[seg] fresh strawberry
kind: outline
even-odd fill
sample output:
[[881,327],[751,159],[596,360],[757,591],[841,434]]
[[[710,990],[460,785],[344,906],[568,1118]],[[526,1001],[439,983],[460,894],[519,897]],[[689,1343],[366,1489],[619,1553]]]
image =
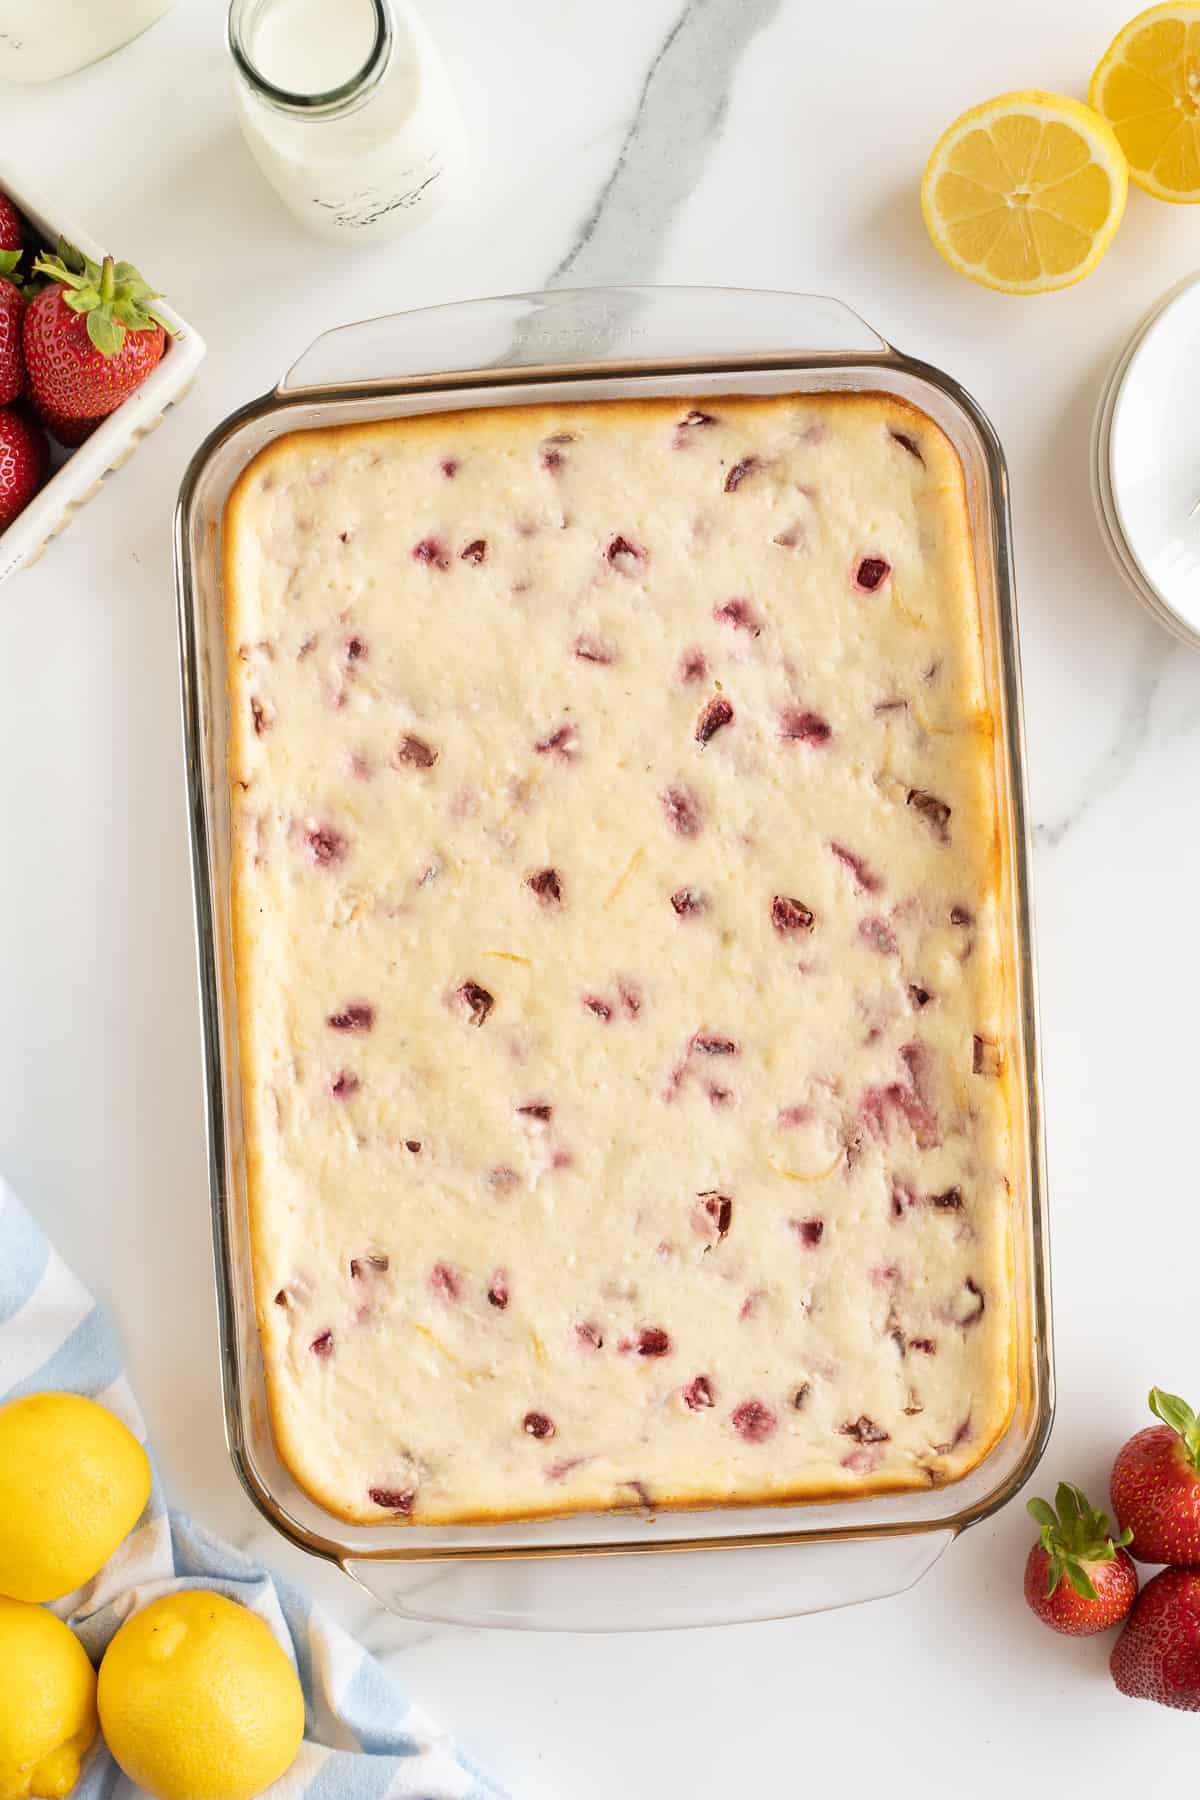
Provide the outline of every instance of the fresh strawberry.
[[1180,1710],[1200,1711],[1200,1566],[1165,1569],[1147,1582],[1113,1650],[1110,1665],[1113,1678],[1120,1691],[1132,1697],[1146,1698]]
[[1110,1487],[1112,1504],[1120,1524],[1131,1531],[1131,1554],[1143,1562],[1180,1564],[1200,1562],[1200,1421],[1184,1400],[1156,1388],[1149,1395],[1150,1410],[1163,1423],[1139,1431],[1121,1449],[1114,1465]]
[[1026,1509],[1041,1527],[1040,1540],[1031,1548],[1025,1568],[1024,1591],[1028,1605],[1044,1623],[1067,1635],[1092,1635],[1119,1623],[1129,1611],[1137,1595],[1137,1573],[1124,1546],[1128,1533],[1113,1541],[1109,1535],[1107,1515],[1092,1508],[1077,1486],[1060,1482],[1056,1497],[1057,1512],[1044,1499],[1029,1499]]
[[12,408],[0,408],[0,531],[4,531],[31,500],[45,477],[49,461],[49,445],[40,427]]
[[48,278],[49,285],[26,305],[23,342],[30,394],[39,411],[63,419],[92,419],[110,414],[148,376],[163,354],[168,327],[151,304],[157,297],[131,265],[106,257],[101,268],[60,239],[58,256],[37,256],[33,272]]
[[23,253],[23,234],[20,218],[12,202],[0,192],[0,276],[10,276],[15,271]]
[[7,405],[19,396],[25,385],[25,369],[22,348],[22,321],[25,303],[23,296],[13,282],[0,276],[0,405]]
[[74,448],[86,441],[104,420],[100,418],[82,419],[64,417],[55,413],[40,410],[38,416],[41,422],[59,444],[66,448]]

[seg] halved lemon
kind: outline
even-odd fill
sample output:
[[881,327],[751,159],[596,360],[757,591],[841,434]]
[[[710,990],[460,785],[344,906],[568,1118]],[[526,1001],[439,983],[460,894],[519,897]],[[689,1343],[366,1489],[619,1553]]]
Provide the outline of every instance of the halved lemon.
[[1200,4],[1157,4],[1136,17],[1117,35],[1092,77],[1089,93],[1091,104],[1111,125],[1126,155],[1132,180],[1157,198],[1173,202],[1200,203]]
[[921,190],[922,212],[936,248],[957,271],[994,289],[1019,294],[1043,292],[1069,286],[1089,273],[1104,254],[1120,222],[1128,190],[1125,156],[1111,126],[1092,109],[1068,97],[1030,89],[1002,95],[964,112],[942,135],[929,158]]

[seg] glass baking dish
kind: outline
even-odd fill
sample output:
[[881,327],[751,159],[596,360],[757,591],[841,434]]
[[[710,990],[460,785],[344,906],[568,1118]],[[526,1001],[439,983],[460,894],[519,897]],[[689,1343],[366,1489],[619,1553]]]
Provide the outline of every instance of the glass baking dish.
[[[970,397],[944,373],[899,354],[838,301],[778,293],[706,289],[611,289],[533,294],[467,302],[354,324],[319,337],[272,392],[227,418],[198,450],[182,483],[175,537],[187,778],[199,953],[211,1187],[226,1429],[235,1469],[263,1515],[291,1542],[339,1564],[391,1609],[409,1616],[493,1626],[590,1630],[658,1628],[788,1616],[899,1592],[923,1575],[957,1534],[1011,1499],[1038,1463],[1054,1409],[1051,1323],[1019,659],[1004,457],[991,426]],[[923,408],[953,441],[965,469],[996,750],[1015,1170],[1012,1197],[1016,1348],[1016,1409],[1005,1433],[979,1465],[959,1482],[929,1491],[848,1501],[663,1513],[635,1510],[471,1527],[347,1526],[300,1491],[271,1440],[251,1274],[229,904],[230,832],[221,541],[224,504],[243,467],[271,440],[292,430],[457,408],[650,395],[882,390]]]

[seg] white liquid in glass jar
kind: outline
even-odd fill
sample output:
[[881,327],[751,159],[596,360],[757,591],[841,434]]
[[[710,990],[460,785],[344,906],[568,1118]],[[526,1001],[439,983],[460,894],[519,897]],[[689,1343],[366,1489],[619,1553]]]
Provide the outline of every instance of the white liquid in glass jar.
[[168,10],[174,0],[0,0],[0,79],[26,83],[44,82],[65,75],[103,58],[144,31]]
[[[241,27],[241,47],[252,74],[235,66],[235,92],[243,134],[260,169],[295,216],[316,235],[345,244],[364,243],[394,236],[420,223],[438,206],[464,167],[466,148],[461,115],[440,58],[415,8],[405,0],[380,0],[389,13],[394,41],[385,68],[373,77],[369,69],[377,33],[377,0],[262,0],[256,10],[234,3],[230,36]],[[303,105],[342,87],[349,91],[339,104]],[[297,102],[293,105],[267,92],[267,84]]]

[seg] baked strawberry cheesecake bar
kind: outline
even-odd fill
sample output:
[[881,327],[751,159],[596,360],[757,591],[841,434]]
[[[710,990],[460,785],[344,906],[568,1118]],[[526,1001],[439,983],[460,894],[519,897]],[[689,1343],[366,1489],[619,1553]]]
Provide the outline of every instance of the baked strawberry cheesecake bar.
[[822,395],[580,404],[446,413],[280,437],[244,471],[224,519],[237,1014],[258,1315],[277,1447],[302,1488],[347,1521],[469,1522],[620,1507],[763,1503],[919,1488],[961,1478],[1003,1431],[1013,1405],[1008,990],[1002,969],[995,763],[962,470],[930,419],[886,395]]

